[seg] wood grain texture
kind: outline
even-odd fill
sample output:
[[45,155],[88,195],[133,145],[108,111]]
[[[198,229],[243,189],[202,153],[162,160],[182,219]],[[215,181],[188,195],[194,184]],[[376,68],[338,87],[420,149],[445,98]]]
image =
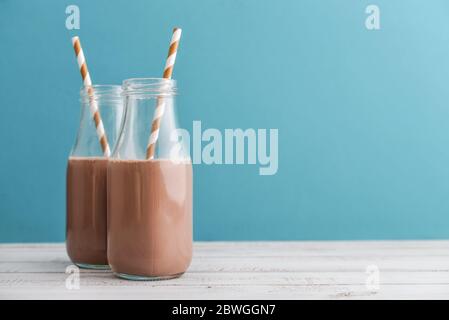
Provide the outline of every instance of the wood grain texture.
[[[449,299],[449,241],[366,241],[338,242],[324,241],[320,242],[202,242],[194,244],[194,258],[188,272],[180,278],[166,281],[136,282],[118,279],[107,271],[80,270],[80,289],[67,289],[66,284],[70,276],[65,269],[71,265],[66,253],[64,244],[0,244],[0,299],[201,299]],[[378,287],[372,282],[367,268],[379,268]]]

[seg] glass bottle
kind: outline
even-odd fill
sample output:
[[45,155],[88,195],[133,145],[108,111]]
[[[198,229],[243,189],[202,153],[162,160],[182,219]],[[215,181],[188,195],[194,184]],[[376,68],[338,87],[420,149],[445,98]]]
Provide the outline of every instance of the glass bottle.
[[[114,146],[117,140],[124,109],[121,86],[115,85],[96,85],[83,87],[80,92],[81,112],[80,124],[76,140],[69,157],[67,169],[67,186],[66,203],[67,207],[66,232],[66,249],[71,260],[77,265],[84,268],[109,269],[107,258],[107,189],[107,164],[108,158],[103,149],[97,131],[102,130],[96,126],[96,121],[101,118],[106,138],[103,142],[107,141],[110,149]],[[95,107],[99,112],[99,116],[95,122],[94,116]]]
[[[119,139],[108,165],[108,258],[112,271],[119,277],[134,280],[149,280],[173,278],[185,272],[191,262],[192,252],[192,169],[188,148],[178,129],[175,104],[176,84],[174,80],[151,78],[125,80],[122,85],[125,102],[125,113]],[[164,111],[160,119],[159,133],[153,158],[148,158],[148,147],[153,119],[158,112],[156,107],[164,104]]]

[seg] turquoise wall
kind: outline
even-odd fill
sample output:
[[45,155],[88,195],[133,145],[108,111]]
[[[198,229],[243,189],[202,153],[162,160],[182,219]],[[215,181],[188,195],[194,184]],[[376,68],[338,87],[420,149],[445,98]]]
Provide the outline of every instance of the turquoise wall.
[[[393,239],[449,238],[449,2],[443,0],[421,1],[261,0],[133,1],[48,1],[0,0],[0,242],[63,241],[65,231],[65,170],[67,158],[75,137],[79,119],[78,91],[81,83],[70,39],[74,35],[80,35],[94,83],[119,83],[125,78],[161,75],[171,30],[176,24],[184,29],[174,75],[180,86],[178,101],[183,126],[191,130],[193,120],[201,120],[203,128],[274,128],[279,130],[279,170],[274,176],[260,176],[256,165],[195,165],[194,232],[196,240]],[[371,2],[379,6],[381,29],[372,31],[365,29],[366,8]],[[67,30],[65,8],[71,4],[77,4],[81,11],[81,30]]]

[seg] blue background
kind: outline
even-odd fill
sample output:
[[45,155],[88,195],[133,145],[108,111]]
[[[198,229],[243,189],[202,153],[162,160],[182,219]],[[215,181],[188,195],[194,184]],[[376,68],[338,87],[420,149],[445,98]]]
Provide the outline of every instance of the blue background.
[[[275,176],[259,176],[257,165],[195,165],[194,234],[197,240],[378,239],[449,238],[449,1],[374,1],[381,9],[381,30],[371,32],[365,28],[365,7],[373,1],[260,0],[136,1],[46,1],[0,0],[0,242],[63,241],[65,233],[65,171],[67,158],[75,137],[79,119],[78,92],[81,82],[70,39],[74,35],[80,35],[94,83],[119,83],[125,78],[161,75],[172,26],[181,26],[184,32],[174,74],[180,85],[179,107],[183,126],[190,129],[193,120],[201,120],[203,128],[279,128],[279,170]],[[72,3],[81,9],[81,30],[65,29],[65,7]]]

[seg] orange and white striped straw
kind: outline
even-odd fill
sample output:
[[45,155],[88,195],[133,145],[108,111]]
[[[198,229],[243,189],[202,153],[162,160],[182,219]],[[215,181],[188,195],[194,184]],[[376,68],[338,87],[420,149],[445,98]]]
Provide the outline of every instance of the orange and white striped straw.
[[[152,123],[151,132],[146,152],[146,159],[154,159],[155,149],[156,143],[158,139],[159,133],[160,123],[163,115],[165,111],[165,103],[163,98],[158,98]],[[163,75],[163,78],[167,79],[171,79],[175,62],[180,39],[182,31],[180,28],[174,28],[167,57]]]
[[75,52],[78,64],[84,85],[88,90],[90,110],[96,127],[96,131],[99,139],[102,150],[105,157],[109,157],[111,153],[100,114],[97,102],[95,99],[94,94],[92,87],[92,83],[82,48],[80,42],[79,37],[76,36],[72,38],[72,42]]

